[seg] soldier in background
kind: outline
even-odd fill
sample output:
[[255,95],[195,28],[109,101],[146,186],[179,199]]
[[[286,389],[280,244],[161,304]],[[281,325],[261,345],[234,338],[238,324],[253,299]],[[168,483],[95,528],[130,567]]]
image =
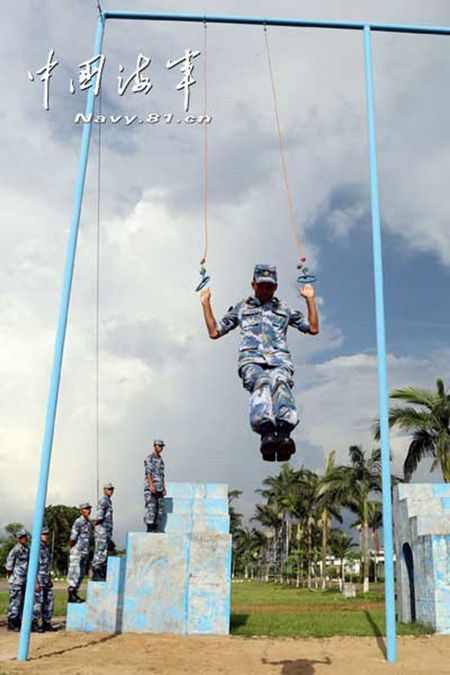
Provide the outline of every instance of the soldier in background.
[[89,519],[92,507],[87,501],[79,505],[80,515],[74,522],[71,531],[69,544],[70,548],[69,559],[68,582],[68,602],[75,603],[85,602],[78,595],[78,590],[88,570],[89,548],[92,531],[92,525]]
[[[41,541],[35,598],[33,609],[33,614],[32,631],[36,631],[40,632],[57,630],[51,623],[54,605],[53,588],[53,583],[51,579],[52,556],[48,545],[49,533],[49,527],[43,526],[41,534]],[[42,620],[41,624],[38,623]]]
[[211,292],[209,288],[204,289],[200,294],[206,326],[211,339],[217,339],[239,326],[242,333],[239,349],[238,372],[242,380],[244,388],[250,392],[250,423],[253,430],[262,436],[260,450],[265,461],[287,461],[295,451],[295,444],[289,435],[298,423],[298,416],[292,391],[294,368],[286,340],[287,328],[291,326],[303,333],[316,334],[320,331],[313,286],[309,283],[300,289],[300,295],[306,300],[308,312],[307,321],[300,310],[294,309],[274,295],[277,288],[277,272],[274,266],[260,264],[255,266],[252,285],[255,294],[231,307],[221,321],[216,322],[211,305]]
[[112,496],[114,492],[114,487],[112,483],[105,483],[103,487],[103,495],[98,502],[95,525],[95,548],[92,566],[92,581],[105,581],[107,573],[107,561],[108,551],[110,550],[113,530],[113,515]]
[[147,532],[158,532],[158,524],[161,520],[164,514],[164,498],[166,494],[164,464],[161,454],[165,445],[164,441],[160,439],[155,439],[153,447],[153,452],[148,455],[144,461],[145,478],[144,483],[144,490],[145,512],[144,521],[146,525]]
[[21,623],[25,590],[27,575],[29,557],[28,538],[28,534],[25,529],[21,529],[16,533],[17,542],[8,554],[5,566],[8,579],[9,597],[7,629],[14,631],[19,631]]

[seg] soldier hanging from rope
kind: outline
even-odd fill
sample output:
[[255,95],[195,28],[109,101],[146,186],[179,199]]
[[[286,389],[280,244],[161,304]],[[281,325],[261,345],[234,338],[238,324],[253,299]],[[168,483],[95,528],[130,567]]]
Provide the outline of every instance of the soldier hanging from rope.
[[260,264],[255,266],[252,286],[255,294],[231,307],[221,321],[216,322],[211,305],[211,292],[209,288],[202,289],[200,296],[206,325],[210,339],[218,339],[239,325],[241,333],[238,364],[238,372],[244,386],[250,393],[250,423],[253,430],[261,436],[261,451],[264,461],[287,461],[295,451],[295,443],[289,436],[298,423],[298,416],[292,391],[294,368],[286,340],[287,329],[290,325],[303,333],[314,335],[319,333],[319,322],[313,287],[310,283],[300,289],[300,295],[306,299],[308,314],[307,321],[302,312],[294,309],[274,295],[277,288],[277,272],[275,267]]

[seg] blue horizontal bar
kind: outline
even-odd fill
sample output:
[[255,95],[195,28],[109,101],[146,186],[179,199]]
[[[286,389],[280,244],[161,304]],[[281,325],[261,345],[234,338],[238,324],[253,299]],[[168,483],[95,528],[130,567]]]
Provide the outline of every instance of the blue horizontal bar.
[[300,19],[261,17],[253,17],[226,15],[216,15],[176,14],[121,11],[104,11],[104,19],[147,20],[151,21],[200,22],[224,24],[263,25],[291,27],[322,28],[326,29],[359,30],[363,31],[366,25],[373,31],[384,32],[444,35],[450,35],[450,27],[436,26],[420,26],[397,24],[385,24],[361,22],[346,22]]

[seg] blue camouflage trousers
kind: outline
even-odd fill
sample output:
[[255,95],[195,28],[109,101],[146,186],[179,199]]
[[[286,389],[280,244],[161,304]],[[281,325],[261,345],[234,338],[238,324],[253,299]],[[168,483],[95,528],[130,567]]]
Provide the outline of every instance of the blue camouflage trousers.
[[298,423],[298,416],[294,397],[292,391],[294,384],[291,369],[284,367],[268,367],[258,364],[249,364],[241,367],[239,373],[245,389],[250,392],[250,423],[252,430],[259,434],[263,424],[270,423],[276,425],[283,421],[292,430]]
[[54,599],[52,586],[48,585],[40,585],[39,590],[35,591],[35,596],[33,608],[33,619],[36,620],[42,619],[43,623],[50,623],[53,615]]
[[8,616],[8,620],[16,621],[20,621],[22,617],[23,604],[24,600],[25,590],[25,584],[9,584],[9,595]]
[[103,566],[107,561],[108,552],[110,545],[111,535],[108,529],[102,524],[95,525],[95,547],[92,565],[93,568],[98,568]]
[[78,590],[83,580],[87,573],[89,556],[87,552],[81,552],[75,544],[70,551],[69,558],[68,581],[68,588]]
[[157,523],[161,521],[165,513],[165,508],[164,493],[162,492],[151,493],[150,490],[145,490],[144,493],[145,509],[144,522],[148,525],[157,525]]

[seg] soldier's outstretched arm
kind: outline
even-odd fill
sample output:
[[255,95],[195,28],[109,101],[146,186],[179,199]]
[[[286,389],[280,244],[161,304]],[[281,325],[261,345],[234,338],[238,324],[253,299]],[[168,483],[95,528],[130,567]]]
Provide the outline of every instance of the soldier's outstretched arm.
[[315,295],[314,288],[312,284],[307,284],[302,288],[300,290],[300,295],[305,298],[307,305],[308,311],[309,333],[314,335],[319,333],[319,320],[317,308],[315,299]]
[[220,337],[218,329],[216,320],[214,316],[211,304],[211,292],[209,288],[206,288],[201,291],[200,296],[205,322],[207,328],[208,334],[211,339],[216,339]]

